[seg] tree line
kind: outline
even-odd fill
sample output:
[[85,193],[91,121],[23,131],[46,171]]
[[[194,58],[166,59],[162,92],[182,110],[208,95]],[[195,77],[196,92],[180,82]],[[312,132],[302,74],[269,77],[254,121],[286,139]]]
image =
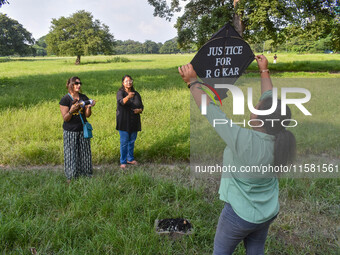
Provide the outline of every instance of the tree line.
[[308,43],[308,47],[293,47],[298,51],[302,50],[307,51],[312,50],[316,50],[320,48],[318,44],[312,45],[311,41],[319,41],[327,38],[327,48],[336,51],[340,51],[340,9],[339,0],[172,0],[169,5],[166,0],[147,0],[149,4],[154,7],[154,15],[170,20],[174,17],[174,14],[182,11],[182,15],[177,18],[175,26],[177,30],[178,42],[180,48],[190,48],[194,45],[198,48],[205,44],[210,37],[221,27],[228,22],[232,23],[239,34],[248,42],[252,44],[260,44],[266,41],[271,40],[273,47],[292,44],[296,41],[300,44]]
[[[118,40],[114,41],[113,48],[113,54],[119,55],[130,54],[173,54],[187,52],[191,52],[187,50],[185,51],[178,48],[176,37],[165,42],[164,44],[160,42],[158,43],[147,39],[144,43],[137,41],[131,40]],[[46,36],[42,36],[44,37],[39,38],[32,47],[36,50],[33,55],[38,56],[44,56],[48,55],[47,49]]]
[[[148,40],[143,43],[131,40],[124,41],[116,40],[109,30],[108,26],[93,18],[92,14],[83,10],[75,13],[68,17],[63,17],[51,20],[51,29],[47,35],[35,40],[30,33],[17,21],[0,12],[0,56],[21,55],[39,55],[76,56],[76,64],[80,63],[81,56],[102,54],[106,55],[119,54],[165,54],[192,51],[196,51],[221,27],[227,22],[231,22],[238,31],[256,52],[266,51],[311,52],[340,51],[340,17],[339,0],[320,1],[316,0],[220,0],[189,0],[185,6],[183,15],[177,19],[175,27],[177,31],[177,37],[167,41],[163,44]],[[155,9],[154,15],[171,20],[175,12],[181,11],[180,0],[172,1],[169,7],[165,0],[147,0]],[[9,2],[0,0],[0,6]]]
[[127,40],[123,41],[118,39],[115,43],[115,54],[175,54],[181,52],[188,52],[186,51],[181,51],[178,47],[176,38],[167,41],[163,44],[164,43],[157,43],[153,41],[149,40],[147,40],[143,43],[137,41],[131,40]]
[[114,40],[114,36],[110,33],[109,28],[98,20],[94,20],[91,13],[83,10],[75,13],[68,17],[62,17],[58,19],[52,19],[50,32],[36,41],[32,36],[18,21],[10,18],[5,14],[0,14],[0,56],[9,56],[14,55],[25,56],[29,55],[38,56],[52,55],[63,56],[76,56],[76,64],[80,63],[81,56],[102,54],[102,55],[125,54],[171,54],[180,52],[177,43],[176,38],[169,40],[164,43],[157,43],[148,39],[143,43],[137,41],[129,40],[124,41],[120,40]]

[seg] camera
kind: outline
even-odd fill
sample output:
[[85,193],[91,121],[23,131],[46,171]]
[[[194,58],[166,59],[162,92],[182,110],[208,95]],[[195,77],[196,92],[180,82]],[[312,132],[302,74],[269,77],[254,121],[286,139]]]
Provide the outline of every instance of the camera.
[[90,100],[86,100],[84,101],[82,100],[78,101],[78,104],[83,108],[87,105],[92,105],[93,101],[92,99],[88,99]]

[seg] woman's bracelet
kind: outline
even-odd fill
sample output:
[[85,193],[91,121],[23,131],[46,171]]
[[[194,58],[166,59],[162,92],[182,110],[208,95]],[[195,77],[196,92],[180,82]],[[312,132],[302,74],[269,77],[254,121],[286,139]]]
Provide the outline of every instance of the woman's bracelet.
[[269,73],[270,72],[269,69],[263,69],[265,70],[260,70],[260,73],[268,72]]
[[203,84],[204,83],[197,81],[199,80],[196,80],[192,82],[188,84],[188,86],[189,90],[191,86],[197,83],[199,84]]

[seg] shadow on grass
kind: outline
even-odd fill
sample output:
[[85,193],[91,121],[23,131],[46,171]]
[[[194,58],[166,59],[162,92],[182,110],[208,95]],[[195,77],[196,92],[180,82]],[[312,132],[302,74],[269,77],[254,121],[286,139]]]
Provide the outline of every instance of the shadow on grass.
[[[79,66],[83,66],[96,64],[106,64],[123,63],[140,62],[153,62],[156,60],[145,60],[131,59],[123,57],[115,57],[113,58],[104,60],[96,61],[81,61],[81,64],[80,62]],[[74,65],[73,61],[72,64]]]
[[189,163],[190,152],[189,151],[189,145],[187,150],[182,148],[178,148],[178,145],[182,146],[190,141],[190,136],[189,132],[171,132],[164,136],[158,140],[153,142],[146,150],[140,151],[136,153],[136,158],[140,157],[142,161],[160,163],[173,163],[173,161],[185,161]]
[[97,71],[68,72],[53,74],[35,75],[21,76],[12,78],[6,77],[0,78],[0,89],[2,98],[0,104],[0,111],[10,108],[15,108],[30,107],[45,102],[56,100],[60,100],[67,92],[65,85],[68,78],[76,75],[80,77],[83,83],[82,87],[83,93],[93,96],[99,96],[116,93],[121,85],[121,79],[125,74],[129,74],[134,78],[136,90],[140,92],[142,96],[144,91],[163,91],[174,88],[184,89],[185,87],[175,67],[166,69],[136,69],[132,70],[128,69]]
[[88,65],[92,64],[90,65],[97,64],[107,64],[122,63],[129,63],[132,61],[130,60],[126,61],[91,61],[80,63],[80,66],[84,65],[84,66]]
[[117,63],[126,63],[131,62],[131,60],[125,57],[115,56],[116,57],[105,59],[107,60],[97,61],[89,61],[81,63],[81,65],[94,64],[100,64]]
[[14,58],[16,59],[10,58],[3,58],[1,59],[0,57],[0,63],[11,62],[19,62],[17,61],[23,62],[27,62],[44,61],[55,61],[55,59],[53,58],[49,58],[51,57],[47,58],[41,57],[40,56],[36,58],[32,57],[33,58]]
[[153,62],[156,60],[145,60],[139,59],[141,60],[131,60],[134,62]]
[[[115,56],[117,57],[110,58],[104,59],[106,60],[90,61],[84,60],[80,62],[80,66],[84,65],[93,64],[103,64],[118,63],[139,62],[153,62],[156,60],[151,60],[133,59],[125,58],[127,57]],[[45,57],[38,56],[36,59],[35,57],[29,58],[11,58],[7,57],[3,58],[0,58],[0,63],[11,62],[25,62],[46,61],[54,61],[57,59],[49,57],[43,58]],[[76,57],[71,57],[63,59],[64,61],[69,60],[73,60],[70,62],[69,63],[74,65],[76,61]]]
[[[339,72],[340,70],[340,60],[324,60],[322,61],[295,61],[291,62],[279,63],[275,64],[269,63],[269,66],[268,66],[271,71],[282,72]],[[254,62],[249,66],[248,71],[258,71],[258,68],[256,62]]]

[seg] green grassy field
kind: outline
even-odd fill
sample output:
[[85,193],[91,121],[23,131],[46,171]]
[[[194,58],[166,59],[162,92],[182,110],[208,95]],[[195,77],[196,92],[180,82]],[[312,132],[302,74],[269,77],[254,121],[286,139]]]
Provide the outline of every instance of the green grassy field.
[[0,164],[61,164],[63,160],[62,149],[62,120],[58,104],[61,97],[66,94],[65,83],[68,78],[75,75],[79,76],[83,82],[83,92],[98,101],[89,120],[94,128],[94,138],[92,142],[93,159],[95,164],[117,162],[119,151],[119,136],[115,128],[116,93],[121,84],[121,77],[126,74],[130,74],[135,80],[135,87],[141,93],[145,109],[142,118],[142,131],[138,139],[140,145],[136,149],[137,158],[156,161],[173,160],[187,160],[189,153],[189,95],[176,72],[176,66],[189,60],[189,56],[180,57],[156,56],[129,56],[132,62],[124,63],[107,63],[106,57],[83,58],[83,63],[80,67],[73,64],[73,58],[28,59],[1,63],[2,67],[1,89],[4,100],[0,105],[0,123],[12,127],[1,131],[0,135],[3,139]]
[[[160,162],[178,160],[188,160],[190,152],[190,112],[189,107],[190,95],[177,72],[177,67],[190,61],[194,55],[133,55],[125,57],[131,62],[121,63],[111,63],[112,57],[83,57],[81,66],[74,66],[74,58],[40,58],[4,59],[0,64],[1,71],[0,82],[1,95],[0,110],[0,126],[5,127],[0,130],[2,141],[0,152],[0,164],[7,165],[61,164],[63,160],[62,145],[62,119],[58,104],[61,97],[66,94],[65,83],[68,78],[75,75],[79,76],[83,82],[83,92],[98,102],[89,121],[94,126],[94,137],[92,141],[93,162],[97,164],[118,162],[119,148],[118,133],[115,129],[116,92],[120,86],[121,77],[125,74],[129,74],[135,79],[135,86],[142,96],[145,110],[142,116],[142,131],[139,135],[136,146],[136,155],[139,160]],[[293,108],[293,114],[300,124],[294,131],[298,140],[298,154],[318,154],[325,153],[333,157],[340,157],[339,137],[340,129],[340,119],[335,117],[338,113],[338,96],[340,92],[338,81],[340,77],[340,55],[280,55],[277,65],[270,64],[269,68],[281,70],[273,72],[274,83],[278,88],[285,86],[295,86],[306,87],[311,91],[312,99],[306,106],[312,113],[313,117],[304,116],[298,109]],[[252,81],[246,86],[239,86],[245,91],[249,85],[259,96],[259,81],[254,80],[258,75],[255,71],[256,64],[252,63],[246,75]],[[226,99],[224,105],[226,112],[231,106],[232,100]],[[313,72],[299,72],[300,68],[314,68]],[[332,73],[328,72],[328,62],[332,63]],[[291,66],[297,66],[296,72],[291,72]]]
[[[30,254],[30,248],[34,247],[39,254],[124,254],[128,255],[153,254],[212,254],[214,234],[220,212],[224,204],[217,197],[218,179],[193,179],[188,167],[181,165],[174,167],[154,165],[147,165],[138,167],[132,167],[122,174],[117,166],[106,166],[95,169],[93,179],[82,178],[66,186],[62,168],[38,168],[29,170],[0,170],[0,189],[2,196],[0,200],[0,249],[3,254]],[[339,254],[339,207],[340,200],[339,179],[298,180],[292,179],[280,179],[280,214],[271,226],[265,249],[267,255],[320,254],[334,255]],[[166,236],[158,236],[154,229],[154,220],[175,217],[186,218],[193,224],[193,234],[174,240]],[[246,254],[243,245],[239,245],[234,255]]]
[[[1,140],[0,153],[0,251],[4,254],[31,254],[30,248],[34,247],[41,254],[211,254],[216,225],[223,203],[217,199],[218,180],[214,176],[194,178],[187,166],[190,156],[190,144],[223,150],[225,144],[215,139],[216,135],[196,108],[190,112],[190,96],[188,90],[178,74],[177,67],[190,61],[194,55],[123,55],[131,62],[114,62],[112,56],[83,57],[81,66],[74,66],[75,58],[0,58],[0,134]],[[270,64],[274,85],[278,87],[303,87],[310,90],[313,99],[305,105],[313,117],[304,116],[297,108],[292,108],[294,118],[300,123],[292,132],[296,135],[298,146],[298,163],[327,163],[340,164],[340,125],[338,99],[340,95],[340,55],[303,55],[279,54],[278,64]],[[340,183],[339,179],[280,179],[280,215],[271,227],[266,246],[266,254],[339,254],[340,227],[339,214]],[[91,142],[95,172],[92,179],[79,179],[67,187],[63,173],[62,119],[58,104],[61,97],[67,93],[65,86],[67,79],[75,74],[82,79],[84,93],[98,101],[89,120],[94,128],[94,137]],[[136,157],[143,165],[121,172],[118,167],[119,155],[119,136],[115,128],[116,94],[123,74],[129,74],[135,79],[135,87],[141,94],[145,108],[142,117],[142,129],[136,141]],[[154,232],[154,219],[168,217],[186,217],[194,224],[194,234],[177,240],[157,236]],[[252,63],[238,85],[245,93],[248,86],[254,90],[254,103],[260,92],[256,63]],[[193,139],[191,120],[199,120],[195,130],[210,133],[203,139]],[[223,101],[223,110],[229,113],[233,102],[230,98]],[[239,246],[235,255],[244,254],[244,248]],[[211,145],[206,140],[218,141]]]

